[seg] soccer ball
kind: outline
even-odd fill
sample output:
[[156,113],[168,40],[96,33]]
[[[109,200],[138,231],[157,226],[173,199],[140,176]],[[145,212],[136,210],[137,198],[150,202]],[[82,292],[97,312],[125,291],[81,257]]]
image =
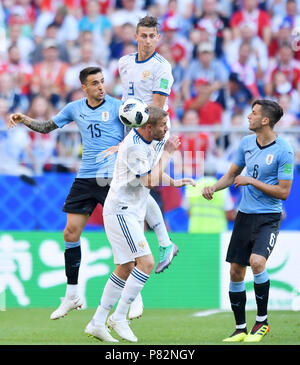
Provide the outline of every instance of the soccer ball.
[[130,98],[121,104],[121,105],[119,109],[119,117],[121,121],[125,126],[133,128],[134,127],[139,127],[143,125],[148,121],[149,115],[148,107],[146,103],[140,99],[136,98]]

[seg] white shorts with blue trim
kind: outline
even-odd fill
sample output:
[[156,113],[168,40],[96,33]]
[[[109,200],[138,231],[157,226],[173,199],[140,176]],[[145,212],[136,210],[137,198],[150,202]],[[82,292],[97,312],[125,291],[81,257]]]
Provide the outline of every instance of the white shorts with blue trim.
[[128,214],[127,215],[121,214],[117,214],[113,215],[105,215],[103,216],[106,235],[112,247],[114,258],[114,264],[123,264],[134,261],[137,257],[141,257],[147,255],[152,254],[144,233],[144,221],[138,221],[134,215]]

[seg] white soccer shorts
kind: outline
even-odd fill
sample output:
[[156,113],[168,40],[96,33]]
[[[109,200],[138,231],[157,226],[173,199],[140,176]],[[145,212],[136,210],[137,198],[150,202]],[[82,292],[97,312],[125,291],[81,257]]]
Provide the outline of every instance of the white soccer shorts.
[[151,250],[144,234],[144,221],[138,221],[134,215],[114,214],[116,215],[105,215],[103,216],[106,235],[112,247],[114,258],[114,264],[123,264],[129,262],[135,261],[135,258],[151,254]]

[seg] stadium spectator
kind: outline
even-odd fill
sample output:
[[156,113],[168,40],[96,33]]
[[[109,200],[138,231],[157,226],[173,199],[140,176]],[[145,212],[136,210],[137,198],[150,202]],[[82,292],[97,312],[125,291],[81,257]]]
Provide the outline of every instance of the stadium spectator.
[[193,16],[193,5],[191,0],[187,0],[183,2],[182,0],[168,0],[165,5],[163,4],[162,16],[160,18],[160,25],[161,23],[160,31],[163,31],[164,23],[170,18],[176,20],[177,26],[177,34],[183,38],[187,38],[189,32],[192,28],[192,22],[191,20]]
[[200,17],[195,20],[195,24],[196,28],[201,29],[205,29],[209,34],[209,39],[214,45],[214,49],[215,53],[218,58],[222,56],[224,51],[223,46],[223,42],[226,43],[232,38],[231,31],[229,24],[229,19],[221,14],[220,13],[217,7],[218,3],[216,0],[203,0],[202,5],[202,13]]
[[26,166],[25,162],[30,162],[29,158],[30,154],[30,138],[28,133],[23,126],[18,126],[12,133],[8,132],[9,115],[10,113],[8,100],[0,96],[0,174],[10,175],[14,175],[18,176],[23,175],[32,176],[33,172],[30,168]]
[[213,96],[212,96],[214,100],[222,100],[223,89],[226,85],[228,78],[228,73],[226,69],[222,63],[215,58],[214,50],[214,46],[209,42],[203,42],[198,45],[197,50],[197,58],[191,62],[187,68],[182,85],[183,93],[185,99],[189,99],[194,94],[193,87],[195,80],[200,79],[207,80],[209,83],[214,84],[215,88]]
[[37,18],[33,31],[34,38],[36,43],[41,43],[45,37],[47,26],[52,23],[56,23],[59,28],[57,35],[57,42],[61,43],[65,43],[69,46],[74,44],[78,37],[79,36],[78,23],[77,19],[71,14],[68,13],[69,11],[67,7],[63,6],[59,6],[55,11],[50,10],[46,8],[42,8],[40,13]]
[[281,71],[277,71],[274,76],[274,90],[272,96],[273,97],[278,100],[283,95],[288,95],[291,101],[290,105],[289,110],[296,115],[299,116],[300,104],[300,95],[298,91],[294,89],[293,88],[291,83],[288,79],[285,73]]
[[[231,40],[224,45],[224,54],[226,59],[226,63],[230,65],[238,61],[239,57],[239,48],[243,42],[250,43],[253,51],[250,54],[247,62],[256,72],[260,72],[259,79],[261,78],[261,74],[267,71],[269,61],[268,58],[268,49],[267,47],[261,38],[257,36],[253,24],[249,23],[241,23],[239,37]],[[258,82],[258,76],[257,79]]]
[[294,53],[290,43],[285,43],[280,46],[277,58],[271,63],[267,75],[266,73],[265,86],[265,94],[271,96],[274,91],[274,79],[275,75],[278,71],[282,71],[286,76],[288,80],[292,85],[293,89],[300,91],[300,64],[294,57]]
[[31,38],[27,37],[22,34],[22,27],[20,24],[14,23],[9,25],[8,30],[8,36],[6,44],[7,44],[7,50],[11,45],[15,45],[19,48],[20,52],[21,61],[24,62],[30,62],[30,55],[33,50],[34,50],[35,46],[35,45]]
[[224,111],[223,126],[229,127],[232,119],[234,115],[239,114],[243,114],[245,122],[247,120],[246,116],[249,114],[253,100],[253,96],[251,92],[240,79],[239,75],[236,73],[231,73],[229,76],[228,86],[225,94],[225,98],[226,108]]
[[181,87],[183,78],[184,77],[185,69],[181,63],[175,61],[175,60],[169,46],[163,43],[159,47],[159,54],[161,55],[171,64],[174,81],[171,92],[168,99],[169,115],[173,127],[177,122],[181,115],[182,110],[181,106],[181,102],[183,98]]
[[300,27],[300,17],[299,10],[297,7],[297,2],[294,0],[286,0],[285,5],[285,11],[284,11],[273,16],[271,23],[272,35],[273,38],[276,38],[280,29],[284,24],[290,28],[291,29],[298,27]]
[[[184,132],[179,135],[181,143],[179,149],[182,155],[182,161],[184,161],[184,176],[199,177],[203,167],[202,164],[203,160],[201,159],[204,158],[207,150],[213,146],[210,145],[215,143],[210,139],[214,138],[209,133],[203,132],[188,131],[190,132]],[[181,121],[181,125],[189,128],[198,127],[199,125],[199,116],[197,111],[193,109],[187,109],[184,113]],[[180,165],[177,169],[182,168]]]
[[270,45],[269,43],[268,51],[269,59],[270,63],[274,62],[280,49],[282,45],[287,44],[292,42],[293,46],[294,54],[294,56],[298,61],[300,58],[299,36],[294,37],[293,39],[292,32],[293,30],[290,22],[285,20],[280,26],[276,36],[273,36]]
[[71,66],[65,71],[64,78],[64,82],[66,89],[66,93],[68,94],[74,90],[80,88],[81,84],[78,77],[80,70],[81,70],[87,67],[94,66],[101,66],[105,80],[108,87],[111,81],[111,77],[105,69],[96,59],[94,49],[94,44],[90,42],[85,42],[80,44],[80,58],[78,62]]
[[96,0],[88,0],[86,10],[86,14],[80,19],[78,24],[79,32],[85,31],[89,31],[93,33],[95,40],[99,41],[101,38],[101,43],[105,43],[106,45],[110,44],[112,37],[112,26],[108,17],[100,13],[100,3]]
[[0,74],[4,72],[8,73],[13,77],[16,84],[21,89],[21,93],[25,95],[29,95],[29,85],[33,69],[30,63],[23,62],[21,59],[20,50],[15,44],[9,47],[7,54],[7,60],[1,63],[0,64]]
[[7,72],[3,72],[5,73],[0,74],[0,97],[6,99],[8,103],[9,110],[10,112],[25,111],[27,110],[29,104],[28,99],[21,91],[20,88],[15,79],[14,76]]
[[220,103],[211,99],[211,97],[220,87],[220,81],[215,81],[212,83],[205,79],[200,78],[194,82],[194,87],[196,91],[195,97],[185,101],[184,106],[184,110],[193,109],[198,112],[199,120],[199,125],[205,125],[210,126],[217,125],[222,123],[223,109]]
[[[56,143],[56,133],[54,132],[50,134],[43,134],[32,131],[30,131],[29,134],[31,141],[30,148],[30,152],[31,158],[33,165],[32,167],[35,174],[39,175],[43,173],[43,171],[50,171],[52,168],[52,163],[51,158],[55,155]],[[27,113],[30,118],[42,121],[46,120],[50,120],[53,113],[53,107],[47,99],[40,95],[36,95],[31,101]]]
[[[238,74],[240,79],[246,86],[250,90],[254,97],[258,97],[259,91],[257,84],[257,74],[262,77],[261,73],[260,64],[261,63],[257,62],[257,68],[250,64],[250,58],[255,52],[250,42],[245,41],[239,45],[239,51],[238,60],[234,62],[230,65],[231,72]],[[255,57],[258,59],[258,56]]]
[[60,102],[64,100],[66,96],[64,77],[69,65],[59,59],[59,52],[57,42],[52,39],[46,39],[43,43],[43,60],[35,65],[34,66],[31,85],[31,94],[34,95],[46,92],[52,104],[56,107],[58,107]]
[[177,64],[178,63],[182,65],[182,66],[186,66],[191,50],[188,43],[184,37],[179,33],[180,26],[178,17],[174,16],[168,16],[163,22],[161,29],[161,35],[160,40],[158,46],[158,52],[160,45],[165,44],[169,46],[171,54]]
[[[57,44],[57,45],[59,52],[59,59],[63,61],[64,62],[69,63],[70,61],[69,51],[65,43],[66,42],[58,42],[58,38],[57,34],[59,29],[59,26],[55,23],[51,23],[47,26],[45,34],[45,39],[50,39],[54,40]],[[36,43],[35,46],[34,50],[30,53],[30,62],[34,65],[39,62],[43,61],[43,43]]]
[[121,25],[121,31],[118,36],[115,33],[110,44],[111,58],[111,59],[115,60],[116,59],[118,60],[123,54],[124,56],[124,48],[128,45],[136,45],[136,42],[134,37],[135,33],[135,27],[130,23],[127,22]]
[[232,29],[234,38],[239,37],[240,30],[239,27],[241,23],[246,23],[251,24],[255,27],[256,33],[265,43],[268,46],[271,40],[272,35],[271,28],[271,17],[269,13],[264,10],[261,10],[258,6],[258,0],[243,0],[241,4],[242,8],[234,12],[230,21],[230,26]]
[[113,31],[117,38],[121,38],[122,25],[129,22],[135,27],[139,20],[146,15],[145,11],[141,9],[136,0],[121,0],[121,8],[114,11],[109,17],[113,27]]
[[[288,93],[283,93],[285,94],[280,94],[277,99],[279,104],[282,108],[284,112],[283,116],[277,124],[277,127],[281,128],[285,128],[289,129],[290,127],[299,126],[299,121],[297,118],[297,114],[295,114],[295,110],[292,106],[292,100],[293,102],[292,96]],[[299,107],[298,110],[299,112]]]

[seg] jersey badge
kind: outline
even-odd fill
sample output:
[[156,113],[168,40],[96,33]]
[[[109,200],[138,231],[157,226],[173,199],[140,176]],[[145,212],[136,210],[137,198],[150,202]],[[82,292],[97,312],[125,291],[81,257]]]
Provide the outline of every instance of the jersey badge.
[[149,72],[151,71],[146,70],[144,71],[143,71],[142,75],[142,79],[145,80],[149,77],[151,73]]
[[273,161],[274,155],[270,154],[268,154],[266,158],[266,163],[267,165],[271,165],[272,161]]
[[165,89],[169,88],[168,87],[168,83],[170,82],[166,79],[162,78],[160,81],[160,88]]
[[142,241],[138,243],[138,245],[143,251],[147,246],[147,242],[146,241]]
[[108,111],[104,111],[103,113],[102,111],[102,120],[105,122],[109,120],[109,112]]

